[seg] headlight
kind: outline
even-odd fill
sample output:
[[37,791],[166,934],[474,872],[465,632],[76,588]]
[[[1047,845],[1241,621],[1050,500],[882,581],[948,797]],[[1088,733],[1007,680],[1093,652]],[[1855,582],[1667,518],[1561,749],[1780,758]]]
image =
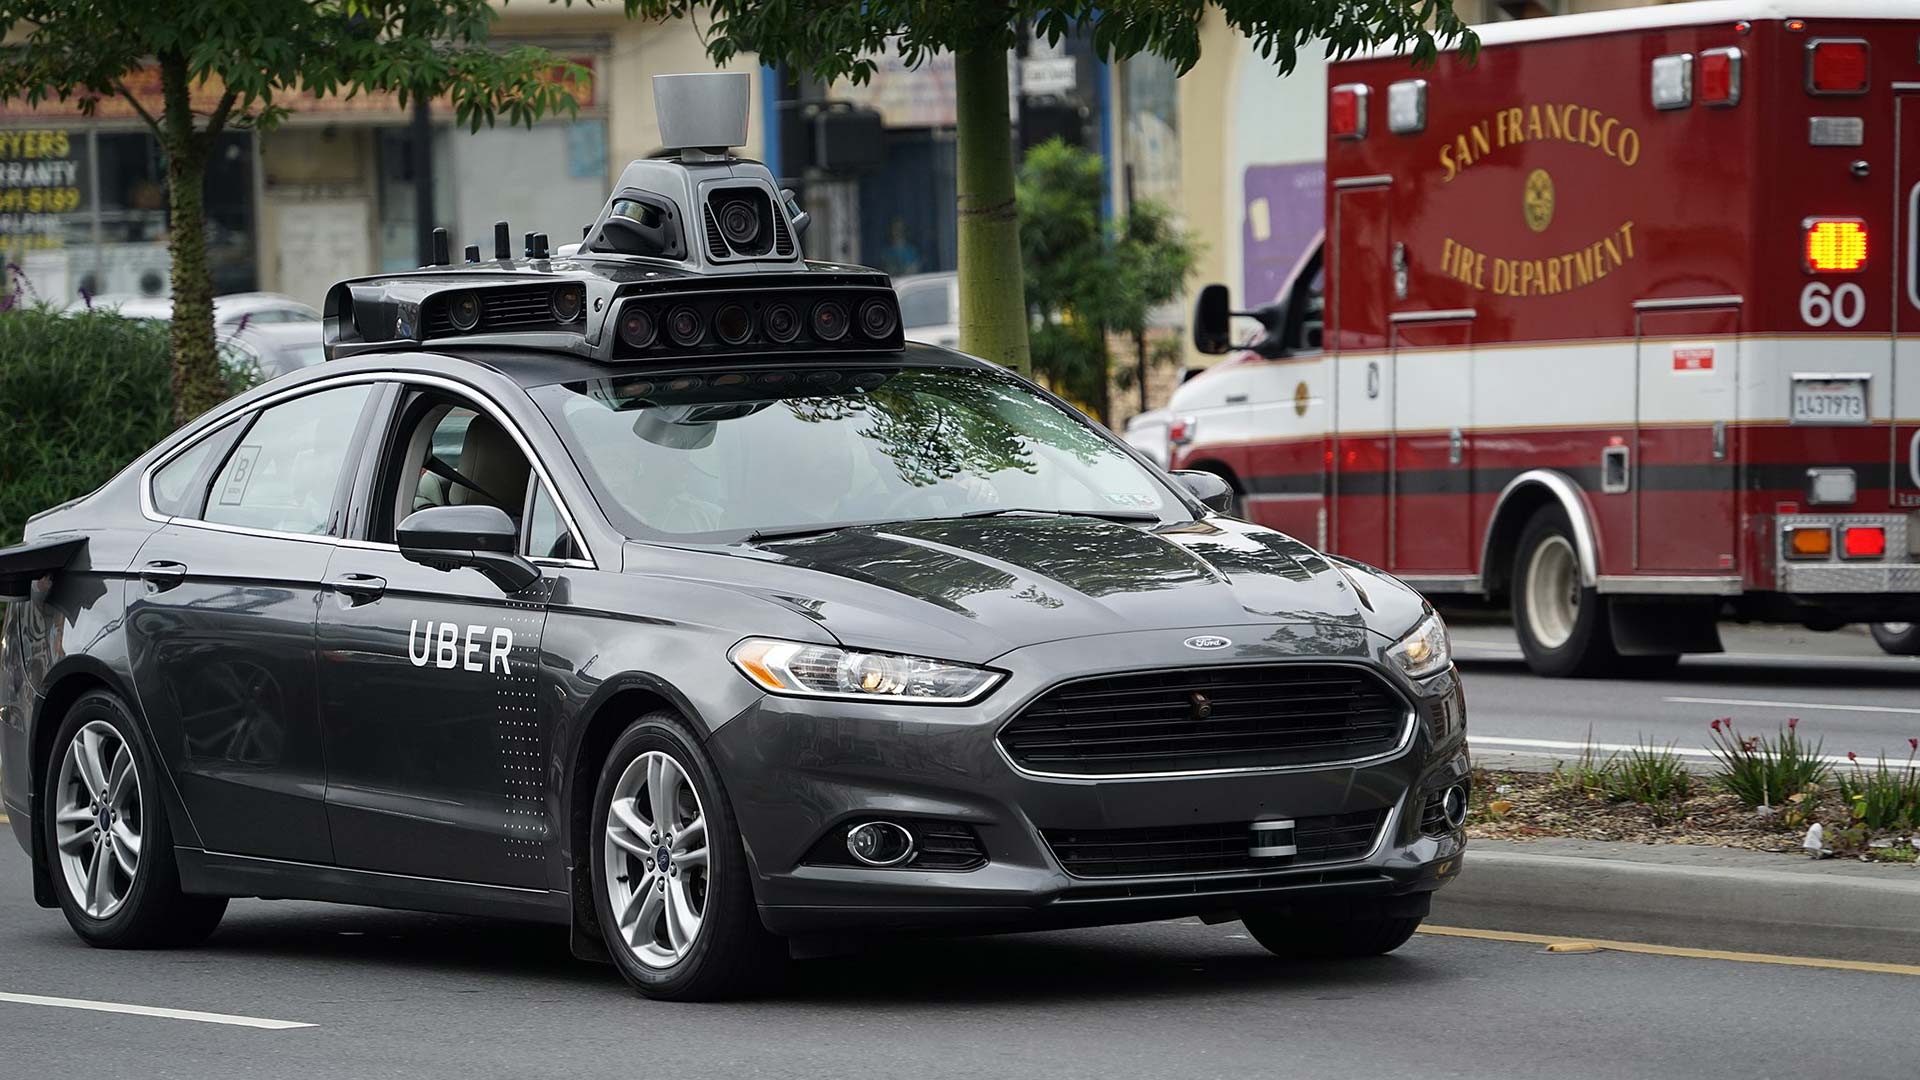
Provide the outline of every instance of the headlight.
[[999,673],[968,665],[918,657],[848,650],[829,646],[750,638],[733,647],[729,658],[750,679],[768,692],[787,695],[857,700],[910,700],[929,703],[957,704],[976,700],[1001,679]]
[[1444,623],[1437,613],[1430,614],[1405,636],[1387,650],[1387,656],[1410,677],[1417,679],[1438,673],[1451,663],[1450,643]]

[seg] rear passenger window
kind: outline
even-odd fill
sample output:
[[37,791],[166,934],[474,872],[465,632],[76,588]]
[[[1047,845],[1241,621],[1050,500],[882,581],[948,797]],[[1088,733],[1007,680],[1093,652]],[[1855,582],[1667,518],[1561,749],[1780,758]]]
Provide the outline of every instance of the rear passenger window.
[[214,478],[203,518],[208,522],[303,535],[323,535],[328,532],[335,493],[358,420],[372,388],[368,385],[355,385],[303,396],[265,410],[239,441]]
[[170,517],[197,517],[205,494],[204,484],[195,485],[195,478],[201,477],[212,453],[227,443],[221,434],[217,432],[202,437],[191,447],[178,455],[152,475],[151,500],[156,513]]

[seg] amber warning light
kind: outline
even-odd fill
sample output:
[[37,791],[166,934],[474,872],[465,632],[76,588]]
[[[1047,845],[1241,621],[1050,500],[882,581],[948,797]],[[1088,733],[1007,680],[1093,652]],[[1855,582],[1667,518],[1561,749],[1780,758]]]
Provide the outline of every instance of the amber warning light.
[[1805,233],[1804,254],[1807,269],[1818,272],[1850,272],[1859,270],[1866,260],[1868,251],[1868,236],[1865,224],[1857,219],[1809,219],[1804,223]]

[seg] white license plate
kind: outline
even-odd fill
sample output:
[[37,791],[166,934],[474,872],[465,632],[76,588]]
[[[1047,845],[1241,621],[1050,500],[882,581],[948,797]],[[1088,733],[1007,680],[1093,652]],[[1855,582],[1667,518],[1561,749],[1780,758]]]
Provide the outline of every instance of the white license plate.
[[1805,380],[1797,379],[1792,384],[1790,421],[1797,424],[1863,424],[1868,422],[1866,379]]

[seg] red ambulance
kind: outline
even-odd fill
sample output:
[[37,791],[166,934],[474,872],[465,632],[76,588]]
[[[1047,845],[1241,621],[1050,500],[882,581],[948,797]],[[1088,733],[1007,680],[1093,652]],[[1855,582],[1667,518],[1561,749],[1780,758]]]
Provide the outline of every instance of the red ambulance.
[[[1510,603],[1528,663],[1543,675],[1656,671],[1684,653],[1719,651],[1718,619],[1788,622],[1825,630],[1856,622],[1920,621],[1920,4],[1818,0],[1795,6],[1717,0],[1482,27],[1477,60],[1450,51],[1425,70],[1400,57],[1370,56],[1330,65],[1325,236],[1274,303],[1237,313],[1220,285],[1202,291],[1194,332],[1203,351],[1231,352],[1232,316],[1256,317],[1261,330],[1232,357],[1181,387],[1172,401],[1173,467],[1219,472],[1240,492],[1243,515],[1393,572],[1437,598],[1453,594]],[[1920,647],[1916,641],[1881,631],[1889,648]]]

